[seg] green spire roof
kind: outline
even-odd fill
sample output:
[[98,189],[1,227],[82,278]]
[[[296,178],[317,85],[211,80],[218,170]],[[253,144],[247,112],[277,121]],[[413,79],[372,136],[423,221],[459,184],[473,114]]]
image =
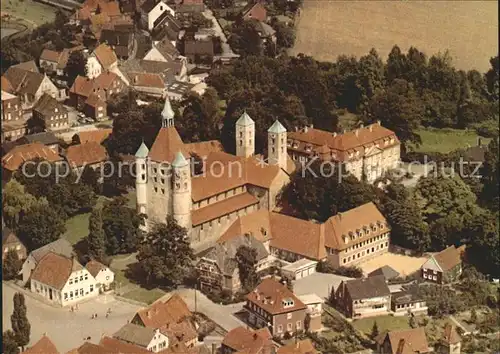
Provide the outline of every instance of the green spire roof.
[[277,134],[286,132],[287,131],[283,125],[282,125],[277,119],[273,124],[268,130],[268,132]]
[[135,156],[137,158],[145,158],[147,157],[149,153],[149,149],[148,148],[143,141],[136,153]]
[[246,126],[252,125],[256,124],[254,122],[246,112],[245,110],[244,112],[237,121],[235,125]]
[[172,167],[184,167],[188,165],[188,162],[180,151],[176,154],[174,161],[172,163]]

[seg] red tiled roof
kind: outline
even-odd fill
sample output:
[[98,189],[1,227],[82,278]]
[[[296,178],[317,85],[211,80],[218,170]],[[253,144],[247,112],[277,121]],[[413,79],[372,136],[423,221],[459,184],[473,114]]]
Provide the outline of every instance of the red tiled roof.
[[93,83],[92,80],[82,76],[77,76],[73,84],[70,89],[70,93],[74,93],[81,96],[88,97],[92,92],[93,87]]
[[315,349],[313,344],[310,339],[306,339],[296,343],[292,343],[279,348],[277,351],[277,354],[314,354],[321,353]]
[[67,149],[66,158],[69,164],[73,167],[80,167],[97,163],[107,160],[108,155],[105,147],[96,142],[89,142],[85,143],[71,146]]
[[21,145],[15,147],[6,154],[2,159],[2,167],[10,171],[16,171],[24,162],[32,160],[39,158],[50,162],[54,162],[61,161],[63,158],[51,149],[40,143],[32,143],[30,144]]
[[165,84],[160,74],[148,73],[133,72],[129,72],[128,75],[131,79],[130,82],[132,86],[144,87],[159,88],[165,88]]
[[461,263],[461,254],[459,250],[453,245],[433,256],[443,271],[448,271],[456,266]]
[[59,354],[59,352],[54,344],[50,339],[50,338],[45,335],[43,335],[40,340],[39,340],[32,346],[26,349],[22,354]]
[[44,49],[41,54],[40,56],[40,60],[41,60],[49,61],[57,63],[58,62],[61,55],[61,53],[59,52],[53,51],[48,49]]
[[272,336],[268,329],[266,328],[258,330],[253,330],[242,327],[237,327],[227,333],[222,342],[223,345],[235,351],[244,351],[248,354],[259,354],[264,348],[273,346]]
[[110,66],[118,61],[118,59],[113,49],[106,44],[103,43],[94,49],[94,53],[98,60],[105,70],[109,69]]
[[108,129],[103,129],[84,131],[77,133],[78,134],[80,143],[83,144],[89,142],[95,142],[100,144],[105,140],[106,140],[111,133],[112,133],[112,129],[110,128]]
[[102,270],[107,268],[105,265],[97,261],[93,260],[90,260],[85,266],[85,267],[93,277],[96,277],[98,273]]
[[39,262],[31,275],[31,279],[59,290],[63,288],[67,281],[73,271],[80,270],[83,268],[75,259],[71,259],[51,252],[49,252]]
[[183,320],[183,319],[192,317],[192,314],[185,302],[179,295],[175,294],[173,296],[164,302],[159,301],[153,304],[148,308],[140,310],[137,313],[143,324],[147,327],[160,328],[168,323],[177,323]]
[[[272,278],[266,278],[251,292],[245,298],[260,308],[273,315],[283,313],[306,309],[306,305],[299,299],[284,285]],[[283,303],[284,300],[293,300],[293,306],[286,307]]]
[[189,155],[185,148],[184,144],[181,139],[175,127],[169,127],[167,128],[161,128],[153,144],[149,153],[150,159],[157,162],[173,162],[175,155],[180,150],[187,159]]

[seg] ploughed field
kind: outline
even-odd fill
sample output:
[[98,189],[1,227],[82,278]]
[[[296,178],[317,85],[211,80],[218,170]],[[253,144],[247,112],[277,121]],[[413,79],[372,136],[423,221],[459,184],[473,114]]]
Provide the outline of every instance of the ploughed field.
[[304,0],[297,26],[297,39],[291,54],[305,53],[323,61],[334,61],[340,54],[353,55],[359,57],[368,53],[373,46],[385,60],[392,47],[396,44],[404,51],[413,46],[424,52],[429,56],[448,49],[454,60],[455,66],[459,69],[476,69],[484,73],[490,68],[489,59],[498,53],[498,1],[419,1],[411,0],[391,1],[373,0],[369,1],[321,0]]

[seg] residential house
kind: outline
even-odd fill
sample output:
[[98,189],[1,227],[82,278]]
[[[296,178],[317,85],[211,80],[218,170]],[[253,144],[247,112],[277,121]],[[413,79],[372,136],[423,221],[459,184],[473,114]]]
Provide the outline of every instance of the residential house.
[[157,41],[152,43],[152,47],[143,58],[145,60],[157,61],[168,62],[173,62],[181,55],[175,46],[171,41],[167,39],[163,39],[162,41]]
[[103,29],[101,33],[100,40],[101,43],[105,43],[110,46],[114,51],[117,57],[124,60],[128,59],[132,54],[134,47],[134,32],[125,32],[117,30]]
[[155,74],[135,72],[131,72],[127,74],[131,78],[130,85],[138,92],[155,97],[161,98],[166,96],[167,92],[166,86],[160,74]]
[[181,101],[185,94],[186,94],[190,92],[190,91],[194,91],[194,89],[196,85],[186,82],[175,81],[174,83],[170,84],[167,88],[167,94],[170,100]]
[[94,119],[95,120],[101,120],[107,118],[107,104],[105,100],[101,98],[101,96],[97,94],[91,94],[85,101],[82,111],[86,116]]
[[13,251],[17,253],[19,260],[24,260],[27,256],[27,250],[25,246],[17,236],[10,228],[3,226],[2,229],[2,260],[4,260],[6,256],[9,251]]
[[57,138],[53,132],[40,132],[42,133],[30,134],[26,135],[19,140],[19,144],[25,144],[40,143],[44,145],[52,150],[57,153],[59,153],[59,146],[60,142],[59,138]]
[[368,274],[368,277],[374,276],[383,275],[387,281],[398,278],[401,274],[391,267],[387,265],[385,265],[373,271]]
[[422,278],[425,280],[440,284],[453,282],[458,279],[462,271],[462,254],[464,250],[464,246],[457,248],[453,245],[440,252],[432,256],[421,266],[422,272]]
[[263,43],[267,43],[269,42],[276,43],[277,38],[276,37],[276,32],[271,26],[264,22],[258,21],[254,21],[255,28],[261,39]]
[[85,266],[85,267],[96,280],[99,291],[106,291],[110,289],[110,287],[114,280],[114,272],[110,270],[110,268],[99,262],[94,260],[90,260]]
[[319,331],[323,329],[322,321],[323,307],[324,300],[316,294],[310,293],[312,294],[298,295],[299,300],[307,306],[306,315],[306,320],[304,328],[307,331],[311,332],[315,332]]
[[124,81],[120,77],[120,76],[112,72],[106,71],[93,80],[93,87],[98,90],[102,90],[106,96],[102,98],[108,100],[114,95],[121,93],[126,89],[126,85]]
[[85,131],[81,131],[75,134],[73,141],[74,141],[78,144],[83,144],[89,142],[95,142],[99,144],[102,144],[109,136],[112,132],[112,128],[108,128],[104,129],[92,130]]
[[456,329],[455,325],[448,323],[445,326],[443,334],[436,346],[436,353],[449,354],[460,354],[461,350],[461,338]]
[[62,157],[52,150],[39,143],[31,143],[33,144],[20,145],[15,147],[2,157],[2,170],[3,174],[2,179],[6,181],[10,179],[10,178],[25,162],[37,159],[41,159],[53,163],[57,163],[62,161]]
[[161,0],[146,0],[142,5],[140,9],[141,15],[141,23],[145,29],[149,31],[153,31],[158,25],[161,21],[161,17],[166,13],[175,18],[175,11],[171,7]]
[[425,332],[423,327],[413,329],[393,331],[389,332],[384,332],[378,335],[375,339],[378,353],[383,354],[409,354],[413,353],[417,354],[431,353],[432,351],[428,344]]
[[1,142],[8,141],[13,141],[25,135],[26,133],[26,119],[23,118],[23,110],[20,99],[16,96],[8,92],[1,90],[1,103],[2,127]]
[[119,70],[122,74],[121,77],[127,85],[132,85],[132,74],[136,73],[159,74],[165,85],[170,85],[177,82],[186,80],[187,74],[186,61],[182,59],[169,62],[136,59],[132,59],[120,64]]
[[24,351],[23,350],[22,354],[60,354],[60,353],[55,345],[51,340],[46,334],[43,334],[41,338],[33,345],[29,347]]
[[153,304],[149,307],[138,311],[131,321],[131,323],[141,326],[150,328],[159,329],[161,333],[166,334],[169,339],[170,346],[179,343],[191,349],[196,344],[198,339],[197,324],[194,319],[193,315],[185,303],[179,295],[175,294],[170,298],[163,302],[159,301]]
[[[390,244],[389,236],[390,230],[386,220],[374,204],[370,202],[353,209],[343,212],[331,217],[325,223],[316,223],[261,209],[252,214],[239,217],[220,238],[218,242],[223,242],[233,237],[247,233],[251,233],[255,237],[263,242],[269,249],[272,255],[287,262],[293,263],[303,259],[319,262],[327,260],[335,267],[344,266],[353,266],[371,258],[387,252]],[[307,270],[305,276],[314,272],[306,261],[290,267],[294,274],[302,276],[302,271]],[[297,237],[290,238],[291,233]],[[293,167],[293,162],[287,161]]]
[[89,167],[95,170],[102,168],[104,164],[104,162],[108,160],[108,155],[105,147],[99,143],[93,142],[88,142],[86,143],[69,146],[66,151],[66,159],[71,168],[78,170],[81,170],[88,166]]
[[34,60],[32,60],[30,61],[24,62],[11,66],[12,67],[20,70],[33,72],[40,73],[40,72]]
[[181,32],[183,28],[183,24],[169,13],[170,12],[166,11],[157,19],[154,30],[151,33],[152,38],[157,41],[168,39],[174,43],[180,38]]
[[339,133],[333,133],[317,129],[311,126],[289,133],[287,141],[288,152],[293,160],[303,163],[314,158],[338,163],[359,179],[363,179],[372,183],[387,171],[398,166],[400,159],[400,142],[394,132],[381,126],[378,122],[365,127],[361,127],[349,132]]
[[196,63],[211,64],[213,60],[215,54],[214,43],[211,38],[208,40],[184,40],[184,56],[187,57],[190,63]]
[[89,78],[98,77],[102,71],[110,70],[118,65],[118,59],[113,49],[109,45],[102,43],[97,46],[89,57],[89,59],[93,57],[95,61],[87,62],[87,71],[92,71],[92,77],[88,76]]
[[250,0],[245,8],[242,10],[241,15],[244,20],[255,20],[259,21],[264,22],[267,20],[267,11],[262,1],[259,0],[255,1]]
[[276,353],[279,354],[318,354],[322,353],[315,349],[314,345],[310,339],[306,339],[286,345],[285,345],[279,348]]
[[242,286],[239,276],[238,265],[236,258],[236,254],[239,248],[243,246],[250,247],[256,251],[256,261],[255,270],[260,271],[267,268],[271,265],[269,254],[264,245],[251,235],[242,235],[226,242],[217,244],[212,249],[209,253],[201,258],[196,266],[199,276],[200,289],[203,291],[222,290],[231,292],[233,294],[241,290]]
[[117,339],[146,349],[151,352],[156,353],[164,349],[168,348],[169,344],[169,340],[167,336],[160,332],[160,330],[141,326],[131,323],[127,323],[112,336]]
[[22,266],[21,271],[23,282],[27,283],[33,271],[36,267],[39,262],[44,256],[50,252],[58,254],[70,259],[73,255],[73,248],[71,244],[65,239],[61,238],[35,250],[31,251]]
[[342,281],[335,293],[338,306],[349,318],[358,318],[388,314],[391,308],[391,294],[384,277],[380,275],[372,277]]
[[146,351],[141,353],[141,348],[131,345],[127,349],[128,351],[120,351],[115,347],[110,348],[103,345],[102,346],[101,342],[110,337],[102,337],[100,344],[94,344],[89,342],[85,342],[77,348],[72,349],[64,354],[117,354],[126,353],[143,354],[147,354],[151,352]]
[[61,53],[59,52],[47,49],[44,49],[41,54],[39,59],[39,63],[40,67],[41,68],[45,70],[45,72],[56,72],[59,60]]
[[256,330],[249,329],[241,326],[233,329],[226,334],[223,339],[220,351],[221,354],[243,353],[262,354],[271,354],[275,353],[276,346],[272,340],[272,336],[268,328],[264,328]]
[[46,93],[44,93],[33,107],[33,117],[35,124],[39,125],[43,129],[52,131],[54,130],[69,129],[68,109],[61,103],[51,96]]
[[60,101],[67,99],[65,90],[59,90],[49,78],[46,74],[42,74],[38,72],[22,69],[13,65],[5,72],[4,76],[12,88],[12,93],[20,97],[21,102],[23,109],[28,109],[32,107],[45,92]]
[[96,281],[93,277],[75,258],[68,258],[62,255],[51,252],[48,252],[38,263],[31,275],[30,282],[32,292],[43,297],[48,301],[64,307],[97,296],[99,292]]
[[274,336],[282,337],[287,332],[292,335],[298,331],[304,330],[304,325],[306,317],[307,306],[298,298],[284,285],[273,278],[266,278],[251,292],[247,295],[245,309],[248,313],[248,319],[249,323],[257,328],[262,328],[267,327]]
[[425,299],[420,295],[418,293],[415,288],[411,288],[396,292],[391,294],[391,309],[395,316],[412,315],[420,315],[422,314],[427,315],[428,309]]

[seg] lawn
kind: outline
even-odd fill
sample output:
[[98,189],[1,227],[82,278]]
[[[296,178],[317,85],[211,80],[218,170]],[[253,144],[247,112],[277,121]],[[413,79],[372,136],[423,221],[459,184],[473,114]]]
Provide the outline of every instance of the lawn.
[[[462,130],[447,128],[440,129],[430,128],[421,128],[416,132],[421,136],[422,144],[417,147],[413,147],[413,150],[420,152],[434,152],[447,153],[459,149],[465,149],[470,146],[477,146],[479,134],[472,130]],[[481,138],[483,144],[487,144],[490,140],[486,138]]]
[[137,288],[122,295],[123,297],[148,304],[148,305],[151,304],[166,294],[165,292],[159,289],[153,289],[149,290],[142,288],[137,287],[139,288]]
[[58,10],[54,7],[30,0],[1,0],[1,13],[7,13],[16,18],[22,19],[34,26],[38,26],[45,23],[54,21],[56,10]]
[[376,320],[379,331],[379,333],[386,330],[390,331],[393,330],[401,330],[410,328],[409,323],[409,318],[406,316],[380,316],[371,318],[367,318],[356,320],[352,322],[353,327],[362,332],[370,336],[373,326],[373,324]]

